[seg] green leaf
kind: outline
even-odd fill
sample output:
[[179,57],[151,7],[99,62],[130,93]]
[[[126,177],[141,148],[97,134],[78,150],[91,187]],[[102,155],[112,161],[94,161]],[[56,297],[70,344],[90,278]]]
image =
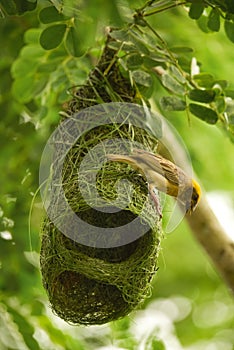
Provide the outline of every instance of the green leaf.
[[29,102],[37,96],[45,87],[48,82],[48,76],[44,75],[45,76],[35,74],[33,75],[29,75],[20,79],[14,81],[12,90],[14,95],[17,99],[19,102],[24,103],[24,104]]
[[127,67],[131,70],[138,68],[142,65],[143,61],[143,59],[141,55],[137,54],[134,53],[134,54],[129,55],[127,59]]
[[212,75],[211,74],[203,73],[199,73],[201,74],[194,75],[193,78],[199,86],[206,88],[210,88],[212,87],[214,83],[214,79]]
[[36,72],[37,66],[33,60],[17,59],[13,64],[11,70],[12,75],[14,78],[15,79],[20,78],[20,79],[24,77],[33,75]]
[[182,100],[176,97],[172,96],[165,96],[161,98],[160,102],[161,108],[167,111],[182,111],[186,109],[186,105],[185,101]]
[[208,17],[204,15],[201,15],[203,16],[199,16],[201,17],[196,21],[199,28],[205,33],[209,33],[210,31],[209,27],[208,26]]
[[150,55],[144,55],[144,57],[148,57],[156,62],[156,63],[161,62],[168,62],[168,57],[165,56],[165,55],[157,53],[158,54],[152,53],[154,54],[150,53]]
[[167,60],[159,55],[158,56],[154,55],[153,56],[143,55],[143,65],[147,68],[145,69],[150,69],[157,66],[160,66],[166,69],[167,68],[164,62],[168,61]]
[[166,73],[162,75],[161,79],[162,83],[166,88],[172,92],[176,93],[177,94],[182,94],[184,93],[184,89],[182,85],[178,83],[176,79],[175,79],[170,75],[167,73]]
[[202,14],[205,7],[202,1],[197,1],[199,2],[193,2],[191,5],[189,12],[189,17],[193,19],[199,19]]
[[221,96],[217,98],[215,102],[216,102],[216,106],[217,110],[219,113],[223,113],[225,111],[226,107],[226,102],[224,97],[222,96]]
[[215,124],[218,120],[218,116],[216,112],[210,108],[208,108],[204,106],[196,104],[189,104],[189,108],[190,112],[200,119],[210,124]]
[[136,70],[132,72],[132,77],[137,84],[140,85],[147,87],[150,87],[152,84],[152,78],[150,74],[145,72],[141,70]]
[[225,0],[225,3],[227,7],[227,11],[233,14],[234,14],[234,5],[233,0]]
[[66,37],[65,44],[66,48],[70,55],[74,56],[75,57],[79,57],[85,54],[86,50],[88,49],[85,42],[84,43],[84,38],[80,35],[79,34],[74,27],[71,27]]
[[28,103],[34,97],[32,91],[33,91],[32,87],[33,87],[34,80],[33,76],[28,76],[24,78],[26,79],[17,79],[13,84],[12,90],[13,94],[17,99],[19,102],[24,103]]
[[234,43],[234,23],[230,21],[226,20],[225,20],[224,24],[224,28],[227,36],[230,41]]
[[62,13],[58,12],[58,11],[54,6],[50,6],[45,8],[44,8],[40,11],[39,16],[40,21],[45,24],[56,22],[64,21],[68,19],[68,17],[65,17]]
[[228,81],[226,80],[215,80],[214,82],[214,86],[219,86],[222,90],[223,88],[223,90],[227,88],[228,84]]
[[35,2],[23,0],[24,1],[18,1],[18,10],[19,14],[23,14],[28,11],[32,11],[36,8],[37,4],[37,2]]
[[13,64],[11,68],[11,73],[14,79],[23,79],[28,76],[32,76],[36,72],[38,64],[32,60],[24,59],[20,59],[19,57]]
[[3,7],[4,11],[9,15],[13,15],[17,14],[17,10],[15,2],[12,0],[1,0],[0,3],[1,7]]
[[183,46],[173,46],[175,47],[171,47],[170,50],[175,53],[177,54],[186,53],[184,54],[191,53],[194,51],[192,48]]
[[28,30],[25,32],[24,38],[24,42],[27,44],[38,44],[39,42],[40,37],[41,33],[41,29],[37,28],[33,28]]
[[[117,41],[110,41],[108,44],[108,46],[109,48],[114,50],[116,51],[120,49],[121,46],[121,49],[124,49],[122,50],[128,52],[129,50],[124,48],[125,44],[123,45],[122,46],[121,42]],[[130,51],[134,51],[136,50],[131,50],[130,48]],[[127,43],[127,47],[129,46]]]
[[139,54],[142,54],[149,55],[150,51],[149,51],[147,43],[141,38],[139,34],[132,30],[130,30],[129,33],[129,39],[136,47],[139,51]]
[[207,24],[208,28],[212,31],[214,31],[218,32],[220,28],[220,18],[219,11],[215,8],[213,8],[210,13],[208,17],[208,21]]
[[66,51],[62,46],[61,48],[51,51],[47,54],[49,55],[47,56],[49,61],[57,61],[65,59],[67,55]]
[[155,336],[152,340],[152,341],[151,345],[150,350],[166,350],[165,346],[161,340],[158,340]]
[[179,82],[183,84],[186,82],[186,79],[182,73],[176,66],[172,65],[170,68],[170,70],[175,79]]
[[160,64],[158,63],[160,62],[156,61],[150,57],[148,56],[143,56],[143,62],[144,66],[148,69],[152,68],[158,65]]
[[37,72],[40,73],[49,73],[54,72],[57,68],[57,63],[55,62],[47,62],[42,64],[38,67]]
[[196,101],[205,103],[209,103],[213,101],[215,98],[215,94],[214,90],[209,89],[209,90],[194,89],[190,91],[188,95],[190,99]]
[[64,24],[56,24],[58,25],[53,25],[46,28],[41,34],[40,39],[40,43],[42,47],[46,50],[50,50],[55,48],[59,46],[60,45],[62,41],[67,28],[68,27]]
[[33,59],[34,61],[35,62],[39,60],[45,55],[45,51],[43,50],[41,46],[37,45],[27,45],[23,47],[20,54],[23,59]]
[[[45,307],[42,301],[41,301],[37,299],[33,300],[33,301],[31,305],[32,310],[31,311],[31,315],[34,316],[41,316],[43,314]],[[46,109],[47,108],[43,106],[42,109]]]
[[69,28],[69,30],[66,36],[65,42],[65,46],[69,54],[75,57],[79,57],[85,54],[85,53],[88,49],[94,45],[96,31],[96,27],[97,23],[96,21],[89,18],[88,18],[86,22],[83,21],[79,18],[78,18],[74,20],[74,26]]
[[[166,350],[164,343],[155,336],[153,332],[148,336],[148,338],[146,340],[144,349],[147,350]],[[155,333],[155,330],[154,331]]]
[[122,42],[127,41],[129,41],[129,35],[128,30],[124,29],[120,29],[122,30],[115,30],[111,32],[110,33],[109,35],[116,40],[118,40]]
[[36,340],[33,336],[35,332],[35,329],[33,323],[28,320],[28,318],[22,315],[17,309],[17,306],[16,308],[10,307],[8,304],[8,310],[17,326],[20,333],[23,337],[25,343],[29,349],[41,350],[40,349],[40,347]]
[[20,15],[28,11],[31,11],[35,9],[37,5],[37,1],[17,0],[1,0],[0,3],[1,7],[3,7],[4,11],[9,15]]

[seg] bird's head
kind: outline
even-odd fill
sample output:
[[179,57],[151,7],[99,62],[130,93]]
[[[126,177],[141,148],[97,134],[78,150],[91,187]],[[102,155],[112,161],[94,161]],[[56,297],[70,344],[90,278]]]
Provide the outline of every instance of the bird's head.
[[190,189],[190,194],[188,199],[188,196],[185,202],[186,210],[186,212],[191,214],[196,208],[201,196],[201,189],[198,183],[194,180],[192,180],[192,192]]

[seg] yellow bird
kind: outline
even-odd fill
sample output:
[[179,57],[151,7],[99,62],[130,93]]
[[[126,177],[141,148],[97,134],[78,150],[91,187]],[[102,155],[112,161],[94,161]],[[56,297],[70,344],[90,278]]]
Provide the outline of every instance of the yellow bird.
[[107,159],[113,161],[127,163],[140,172],[147,180],[149,192],[153,200],[160,217],[162,217],[161,209],[159,203],[157,195],[157,190],[158,190],[176,198],[185,206],[186,212],[190,213],[195,210],[196,207],[201,195],[201,190],[199,184],[193,179],[188,176],[183,170],[167,159],[158,154],[154,154],[141,149],[133,149],[132,155],[111,154],[107,154]]

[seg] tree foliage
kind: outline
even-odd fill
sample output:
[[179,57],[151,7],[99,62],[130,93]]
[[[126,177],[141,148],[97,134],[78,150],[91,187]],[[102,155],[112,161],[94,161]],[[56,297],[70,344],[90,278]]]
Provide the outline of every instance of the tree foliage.
[[[188,116],[192,114],[210,124],[219,124],[233,141],[233,121],[234,105],[233,101],[234,91],[229,89],[228,81],[215,78],[208,72],[201,72],[199,64],[193,57],[193,49],[188,47],[169,47],[166,42],[160,35],[159,31],[150,24],[149,18],[169,9],[183,6],[188,12],[190,18],[195,19],[203,30],[207,32],[217,32],[220,28],[220,20],[224,21],[224,28],[227,36],[231,41],[234,36],[234,24],[233,5],[228,1],[224,2],[214,1],[193,1],[181,2],[169,1],[149,1],[143,6],[130,12],[126,20],[115,2],[109,5],[108,14],[114,24],[118,26],[111,35],[116,39],[116,46],[119,50],[119,59],[123,70],[131,82],[138,90],[143,99],[149,99],[159,81],[169,94],[160,101],[161,108],[165,110],[186,111]],[[57,1],[48,6],[41,7],[38,3],[40,27],[26,31],[24,38],[25,44],[12,67],[12,75],[14,79],[13,92],[14,96],[21,104],[26,105],[27,113],[35,115],[35,111],[30,109],[29,104],[37,105],[38,119],[44,118],[48,113],[49,107],[53,108],[55,99],[60,103],[66,101],[67,97],[66,91],[82,83],[87,72],[88,63],[87,55],[96,57],[97,53],[93,50],[98,33],[100,19],[94,13],[93,8],[84,4],[78,9],[71,1]],[[37,3],[25,1],[25,5],[19,6],[17,0],[13,11],[13,1],[8,3],[2,2],[2,11],[10,15],[23,13],[34,9]],[[54,91],[53,102],[51,95],[50,90]],[[79,74],[76,73],[79,68]]]

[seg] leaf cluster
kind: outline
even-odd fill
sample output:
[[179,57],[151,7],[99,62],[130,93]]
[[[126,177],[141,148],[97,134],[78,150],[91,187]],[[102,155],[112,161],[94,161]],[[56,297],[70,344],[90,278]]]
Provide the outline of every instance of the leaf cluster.
[[[66,11],[58,11],[54,6],[50,6],[42,9],[39,14],[39,18],[41,23],[46,24],[46,26],[43,30],[40,36],[40,43],[42,47],[46,50],[51,50],[56,48],[63,43],[68,55],[71,55],[75,57],[79,57],[83,55],[92,44],[94,40],[94,35],[96,28],[97,22],[90,17],[82,18],[81,11],[76,11],[66,14]],[[87,32],[87,25],[89,29]]]
[[119,59],[123,73],[128,76],[131,83],[137,90],[139,99],[149,99],[157,88],[158,80],[161,86],[170,94],[161,98],[160,105],[163,111],[186,111],[188,118],[191,113],[198,118],[210,124],[219,123],[233,140],[233,123],[234,91],[228,88],[228,82],[224,80],[217,80],[211,74],[204,72],[200,72],[200,68],[192,54],[193,50],[188,47],[168,47],[166,43],[154,29],[145,20],[142,26],[142,22],[136,21],[141,24],[136,24],[130,25],[123,29],[113,31],[111,35],[116,41],[113,46],[119,49]]
[[222,1],[218,0],[211,0],[207,1],[203,0],[194,1],[192,0],[188,2],[191,3],[189,9],[189,14],[190,18],[196,20],[200,28],[205,32],[219,32],[221,25],[221,20],[224,20],[224,29],[226,34],[230,41],[234,42],[234,5],[233,1],[227,0]]
[[[152,0],[148,2],[138,10],[138,14],[141,13],[145,17],[157,14],[173,8],[180,7],[186,7],[188,14],[191,19],[196,20],[200,28],[205,32],[217,32],[220,30],[222,21],[224,21],[224,29],[227,36],[234,43],[234,4],[232,0],[181,0],[177,1],[171,0]],[[141,21],[138,17],[138,25]]]
[[[234,91],[230,90],[227,81],[218,80],[208,73],[200,72],[200,68],[193,56],[193,49],[186,47],[169,47],[156,29],[149,24],[148,17],[159,13],[175,6],[189,6],[189,17],[199,20],[206,16],[208,29],[216,32],[219,28],[220,18],[224,17],[229,27],[233,25],[232,7],[228,1],[220,4],[216,1],[210,2],[203,0],[180,2],[167,0],[163,1],[148,1],[142,8],[136,9],[128,20],[128,24],[124,22],[116,29],[111,31],[112,41],[111,46],[115,49],[122,74],[127,77],[136,91],[140,103],[143,98],[147,104],[148,100],[157,89],[158,81],[169,94],[160,99],[161,111],[186,111],[187,117],[191,114],[212,125],[219,122],[232,140],[234,136]],[[95,50],[91,53],[89,48],[95,46],[96,32],[99,20],[92,7],[76,8],[72,1],[62,1],[52,2],[52,6],[43,7],[39,12],[40,28],[28,30],[25,35],[25,44],[18,58],[13,64],[12,73],[14,79],[13,92],[18,101],[26,106],[28,114],[37,114],[36,118],[40,120],[52,112],[55,101],[60,105],[68,99],[67,92],[70,88],[81,84],[88,73],[90,63],[87,53],[95,59]],[[117,15],[116,22],[121,17]],[[110,11],[114,9],[113,3]],[[39,104],[43,107],[38,109]]]
[[[57,105],[65,102],[68,98],[68,91],[70,87],[81,84],[89,68],[88,61],[77,61],[72,55],[68,55],[66,49],[62,46],[52,50],[44,50],[40,44],[40,38],[43,33],[42,29],[37,28],[28,30],[25,34],[24,39],[26,45],[22,49],[19,56],[14,62],[12,66],[11,71],[14,81],[12,87],[12,92],[17,101],[24,105],[26,113],[31,117],[40,122],[44,118],[49,114],[51,120],[56,119],[58,114]],[[76,73],[79,69],[79,74]]]
[[37,0],[0,0],[0,13],[2,16],[7,15],[13,16],[16,15],[21,15],[28,11],[32,11],[36,8],[37,4]]
[[[99,48],[96,48],[97,32],[97,27],[100,20],[98,14],[93,7],[83,4],[79,9],[74,5],[74,1],[67,0],[63,1],[50,1],[52,5],[44,7],[42,6],[38,7],[38,12],[33,15],[38,17],[39,25],[36,29],[32,28],[25,32],[24,39],[25,44],[18,57],[14,62],[12,66],[11,73],[14,80],[12,88],[13,96],[23,107],[28,118],[33,118],[36,125],[40,126],[47,116],[49,116],[49,123],[58,120],[58,113],[63,103],[69,99],[69,94],[73,87],[82,85],[91,68],[91,62],[95,62],[102,47],[103,39],[102,37],[98,43]],[[106,15],[114,12],[113,17],[119,19],[118,11],[115,11],[115,2],[106,8]]]

